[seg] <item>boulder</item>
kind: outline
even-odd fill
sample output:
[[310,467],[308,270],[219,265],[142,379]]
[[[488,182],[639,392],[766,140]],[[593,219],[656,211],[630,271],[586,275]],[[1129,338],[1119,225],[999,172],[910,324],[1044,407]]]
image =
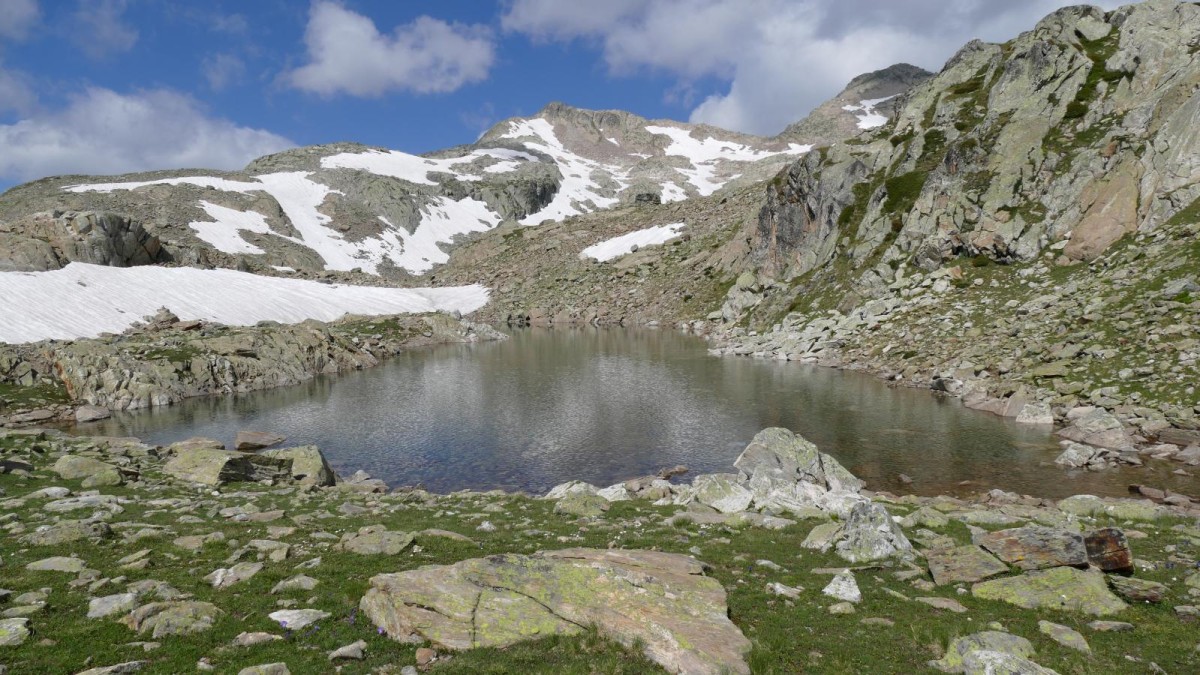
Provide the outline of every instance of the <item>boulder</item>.
[[964,582],[973,583],[1010,571],[1006,565],[976,546],[962,546],[953,548],[935,549],[925,552],[926,559],[935,584],[940,585]]
[[29,622],[28,618],[8,618],[6,619],[0,619],[0,647],[6,647],[19,646],[25,642],[30,635]]
[[572,493],[555,503],[554,512],[584,518],[594,518],[602,516],[610,507],[609,501],[597,494]]
[[[982,651],[1007,655],[1022,659],[1032,656],[1034,652],[1033,646],[1027,639],[999,631],[985,631],[956,639],[951,643],[942,659],[935,661],[930,661],[927,665],[947,673],[962,673],[968,671],[964,660],[973,653]],[[1000,672],[1033,672],[1017,670],[1018,671],[995,671]]]
[[1071,416],[1072,424],[1056,433],[1062,437],[1075,442],[1107,449],[1122,450],[1132,449],[1132,442],[1120,421],[1113,415],[1102,408],[1096,407]]
[[329,465],[322,452],[315,446],[310,445],[292,448],[268,450],[258,455],[282,460],[291,460],[291,474],[293,479],[302,485],[308,485],[322,487],[333,486],[337,480],[336,474]]
[[1039,620],[1039,631],[1052,639],[1061,645],[1079,651],[1090,654],[1091,650],[1089,645],[1086,640],[1081,634],[1070,627],[1043,620]]
[[754,498],[753,492],[738,484],[736,475],[728,474],[707,474],[696,476],[693,481],[694,495],[693,500],[711,507],[722,513],[733,513],[748,510]]
[[977,543],[1007,563],[1016,565],[1024,570],[1038,569],[1062,566],[1087,567],[1088,560],[1082,535],[1068,531],[1038,526],[1031,526],[996,531],[984,534],[977,539]]
[[111,417],[111,411],[103,407],[89,405],[85,405],[76,409],[74,416],[77,423],[85,423],[107,419]]
[[180,451],[167,462],[163,469],[164,473],[185,481],[215,486],[230,482],[291,479],[292,471],[292,460],[252,454],[205,448],[189,448]]
[[911,554],[912,546],[890,514],[882,505],[871,502],[860,502],[852,510],[848,519],[841,530],[840,539],[835,546],[837,554],[851,563],[867,562]]
[[339,547],[343,550],[363,555],[397,555],[413,543],[414,537],[413,533],[388,531],[382,526],[367,526],[362,528],[356,533],[347,534],[342,537]]
[[544,499],[551,500],[558,500],[572,494],[580,494],[593,495],[598,494],[599,490],[596,486],[583,481],[574,480],[554,486],[545,496]]
[[277,622],[284,628],[290,630],[297,630],[305,627],[331,616],[329,612],[313,609],[301,609],[297,610],[280,610],[269,614],[268,617]]
[[481,647],[502,647],[524,640],[581,633],[586,625],[625,645],[642,644],[647,656],[672,673],[750,673],[745,657],[752,645],[729,619],[724,590],[717,581],[704,575],[703,565],[688,556],[658,552],[614,550],[570,549],[526,555],[508,554],[464,561],[448,566],[427,566],[412,571],[374,576],[360,606],[368,617],[393,639],[410,643],[430,642],[438,649],[460,650]]
[[1105,572],[1114,572],[1125,573],[1132,572],[1134,567],[1133,556],[1128,539],[1122,530],[1115,528],[1105,528],[1089,533],[1084,539],[1086,549],[1089,562],[1096,567]]
[[102,522],[74,521],[64,521],[53,525],[42,527],[21,537],[22,542],[31,546],[51,546],[83,540],[99,540],[112,537],[113,533],[110,526]]
[[269,448],[284,442],[287,438],[281,435],[267,432],[247,431],[239,431],[236,435],[234,445],[235,450],[243,452],[249,452],[262,449]]
[[1110,592],[1102,573],[1067,567],[1059,567],[1046,570],[1031,571],[1019,576],[997,579],[976,584],[972,589],[973,596],[983,599],[999,600],[1028,609],[1053,609],[1105,616],[1117,613],[1127,608],[1126,604]]
[[215,605],[206,602],[186,601],[171,601],[151,603],[134,610],[121,620],[122,624],[141,634],[149,632],[154,639],[170,635],[184,635],[210,630],[221,612]]
[[1168,588],[1163,584],[1157,582],[1118,575],[1108,575],[1107,581],[1114,592],[1122,598],[1130,602],[1153,603],[1160,603],[1166,599]]
[[862,595],[860,590],[852,573],[848,570],[844,570],[838,573],[822,591],[823,594],[841,601],[852,603],[858,603],[862,601]]
[[64,455],[56,461],[52,470],[65,480],[72,480],[85,479],[101,472],[116,471],[117,467],[93,458],[75,455]]
[[761,430],[733,463],[747,478],[762,469],[786,482],[809,482],[831,491],[857,493],[865,484],[848,471],[830,456],[820,452],[814,444],[787,429],[775,427]]

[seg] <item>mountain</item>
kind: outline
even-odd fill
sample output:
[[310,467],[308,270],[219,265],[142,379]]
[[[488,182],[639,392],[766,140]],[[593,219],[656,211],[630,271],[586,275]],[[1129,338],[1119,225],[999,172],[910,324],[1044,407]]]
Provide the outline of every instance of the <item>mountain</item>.
[[729,132],[709,126],[647,120],[626,112],[581,110],[555,102],[531,118],[515,118],[499,123],[474,143],[423,156],[347,143],[301,148],[257,159],[240,172],[179,170],[101,178],[81,176],[54,177],[19,186],[0,196],[0,249],[0,269],[55,269],[68,259],[107,264],[123,260],[107,251],[100,261],[78,253],[103,232],[124,247],[151,240],[153,251],[139,253],[137,262],[171,261],[187,265],[233,267],[264,273],[352,271],[392,278],[424,273],[447,261],[449,245],[461,236],[487,231],[503,223],[536,225],[622,204],[678,201],[770,177],[784,164],[811,149],[808,145]]
[[898,380],[965,392],[980,405],[1017,415],[1022,402],[1038,403],[1061,418],[1075,406],[1089,404],[1107,408],[1151,439],[1164,427],[1200,428],[1194,401],[1198,372],[1200,223],[1200,4],[1155,0],[1109,11],[1083,6],[1060,9],[1006,44],[967,43],[937,75],[897,98],[894,121],[800,158],[766,186],[765,207],[734,236],[747,242],[746,277],[730,288],[722,311],[731,350],[846,365],[888,373]]
[[855,77],[839,94],[815,109],[803,119],[789,126],[780,134],[778,138],[803,139],[814,145],[825,146],[851,138],[863,130],[873,129],[886,125],[895,115],[899,96],[933,76],[930,72],[913,65],[902,63]]

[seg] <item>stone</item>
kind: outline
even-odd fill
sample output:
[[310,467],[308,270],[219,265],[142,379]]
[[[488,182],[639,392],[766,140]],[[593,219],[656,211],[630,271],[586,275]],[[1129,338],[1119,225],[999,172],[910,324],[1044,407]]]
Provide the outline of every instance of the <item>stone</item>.
[[[999,631],[984,631],[955,639],[950,645],[942,659],[928,662],[928,665],[945,673],[963,673],[968,671],[964,660],[970,653],[982,651],[1005,654],[1025,659],[1035,654],[1032,644],[1024,638]],[[1023,673],[1027,671],[1011,671],[1015,673]],[[1009,671],[995,671],[1001,673]]]
[[171,635],[185,635],[210,630],[221,612],[215,605],[206,602],[188,601],[169,601],[152,603],[137,608],[121,620],[124,625],[141,634],[149,632],[155,639]]
[[310,445],[292,448],[267,450],[258,455],[283,460],[291,460],[291,478],[300,485],[307,486],[328,487],[336,484],[337,478],[335,473],[328,463],[322,452],[315,446]]
[[957,601],[950,598],[936,597],[916,597],[914,600],[930,606],[936,609],[944,610],[956,613],[965,613],[969,610]]
[[840,537],[842,532],[842,525],[834,522],[818,524],[808,534],[801,544],[803,548],[825,552],[829,551]]
[[772,582],[767,584],[766,589],[769,593],[785,597],[791,599],[798,599],[803,589],[801,588],[788,586],[777,582]]
[[418,667],[424,668],[436,660],[438,656],[437,652],[435,650],[425,647],[421,647],[416,650],[415,657]]
[[378,526],[368,526],[363,528],[357,533],[344,535],[338,547],[343,550],[363,555],[396,555],[412,545],[414,538],[413,533],[387,531]]
[[76,409],[74,415],[76,423],[85,423],[103,420],[111,417],[111,411],[107,408],[89,405],[83,405]]
[[1033,570],[1019,576],[992,580],[975,584],[972,588],[972,594],[977,598],[1002,601],[1028,609],[1052,609],[1090,614],[1097,616],[1107,616],[1125,610],[1128,606],[1109,591],[1103,575],[1098,572],[1081,570],[1069,567],[1059,567],[1045,570]]
[[84,479],[101,472],[118,470],[115,466],[89,457],[74,455],[65,455],[56,461],[52,469],[57,474],[65,480],[75,480]]
[[1082,634],[1066,626],[1043,620],[1038,622],[1040,632],[1046,635],[1061,645],[1079,651],[1090,654],[1091,652],[1090,646]]
[[252,563],[238,563],[229,568],[219,568],[203,578],[215,589],[224,589],[250,579],[263,569],[263,563],[254,562]]
[[87,614],[87,618],[101,618],[116,614],[126,614],[132,611],[137,605],[137,593],[121,593],[92,599],[89,603],[89,608]]
[[578,493],[572,493],[562,498],[555,505],[553,512],[583,518],[598,518],[611,508],[608,500],[598,495]]
[[21,541],[30,546],[51,546],[83,540],[100,540],[110,538],[114,535],[111,528],[108,524],[101,522],[73,521],[64,521],[57,524],[43,527],[21,537]]
[[28,639],[31,633],[29,626],[29,620],[26,618],[8,618],[6,619],[0,619],[0,647],[20,646]]
[[1054,416],[1049,405],[1045,403],[1029,403],[1024,405],[1016,416],[1015,420],[1018,424],[1050,426],[1054,424]]
[[734,474],[708,474],[696,476],[692,483],[695,491],[694,501],[711,507],[722,513],[733,513],[747,510],[750,506],[754,499],[754,494],[749,490],[738,483]]
[[316,579],[300,574],[278,583],[272,588],[271,593],[276,594],[283,592],[298,590],[309,591],[313,590],[319,583]]
[[267,448],[280,444],[286,441],[286,437],[278,434],[254,431],[238,431],[235,437],[234,450],[241,452],[250,452]]
[[1117,575],[1109,575],[1107,579],[1110,586],[1117,595],[1130,602],[1159,603],[1165,601],[1168,590],[1164,584],[1152,581]]
[[44,559],[26,564],[25,569],[33,571],[51,571],[69,573],[79,573],[85,568],[85,564],[83,560],[71,557],[63,557],[59,556]]
[[86,478],[82,481],[81,486],[86,489],[101,487],[109,487],[123,485],[125,482],[124,474],[116,468],[112,468],[94,474]]
[[263,664],[247,667],[238,671],[238,675],[290,675],[290,671],[286,663],[280,662]]
[[575,480],[564,483],[555,486],[545,495],[544,499],[551,500],[558,500],[572,494],[576,494],[595,495],[599,493],[599,489],[594,485],[581,481]]
[[733,463],[745,476],[752,476],[757,472],[765,472],[778,476],[779,480],[789,482],[808,482],[829,491],[857,493],[865,484],[840,465],[834,458],[818,451],[817,446],[801,436],[783,428],[775,427],[761,430]]
[[1084,541],[1090,563],[1104,572],[1132,572],[1134,568],[1133,554],[1127,538],[1122,530],[1115,528],[1104,528],[1087,534]]
[[828,612],[833,615],[843,615],[852,614],[856,612],[853,604],[844,600],[843,602],[839,602],[832,605],[828,608]]
[[963,673],[970,675],[1059,675],[1056,671],[1042,666],[1026,658],[1002,652],[989,650],[976,650],[967,653],[963,658]]
[[331,616],[329,612],[313,609],[303,609],[299,610],[281,610],[268,614],[269,618],[279,623],[284,629],[295,630],[302,628]]
[[929,550],[924,553],[935,584],[942,585],[962,582],[973,583],[1010,571],[1005,564],[976,546],[963,546],[954,548]]
[[474,540],[467,536],[459,533],[440,529],[433,528],[416,532],[415,536],[418,541],[423,541],[427,539],[434,538],[448,539],[464,543],[475,544]]
[[1134,630],[1134,625],[1126,622],[1113,621],[1095,620],[1087,624],[1090,629],[1099,632],[1128,632]]
[[886,509],[882,505],[871,502],[860,502],[854,506],[842,530],[841,538],[835,546],[837,554],[844,559],[853,563],[868,562],[890,558],[907,556],[912,552],[912,546]]
[[862,601],[862,596],[860,590],[852,573],[848,570],[845,570],[835,576],[830,582],[822,591],[823,594],[841,601],[853,603],[857,603]]
[[365,659],[365,652],[368,645],[364,640],[359,640],[355,642],[336,649],[328,654],[328,660],[332,661],[349,659],[352,660],[361,660]]
[[282,640],[282,636],[277,635],[265,632],[242,632],[233,640],[232,645],[240,647],[251,646],[264,643]]
[[600,633],[625,645],[641,644],[647,656],[672,673],[750,673],[745,658],[751,644],[728,617],[724,588],[715,580],[704,575],[704,566],[688,556],[650,551],[569,549],[526,555],[507,554],[373,577],[360,606],[372,621],[394,639],[404,642],[430,642],[439,649],[459,650],[480,647],[501,647],[528,639],[581,633],[583,626],[594,625]]
[[124,675],[122,674],[137,672],[147,665],[147,661],[130,661],[109,666],[92,668],[76,674],[77,675]]
[[1086,567],[1088,563],[1087,554],[1082,536],[1076,533],[1060,529],[1037,526],[1029,526],[989,532],[977,538],[977,543],[1005,562],[1026,570],[1063,566]]
[[205,448],[188,448],[178,452],[163,466],[163,472],[180,480],[214,486],[230,482],[290,479],[292,472],[292,461],[260,455]]

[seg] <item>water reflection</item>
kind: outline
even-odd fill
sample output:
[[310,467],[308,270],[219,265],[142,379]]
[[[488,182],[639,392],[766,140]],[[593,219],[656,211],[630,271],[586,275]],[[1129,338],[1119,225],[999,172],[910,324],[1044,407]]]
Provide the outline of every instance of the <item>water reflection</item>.
[[[575,477],[602,485],[680,463],[697,472],[726,471],[753,434],[765,426],[785,426],[804,434],[875,488],[931,494],[999,487],[1047,497],[1079,493],[1122,494],[1130,480],[1149,482],[1150,473],[1067,474],[1051,464],[1056,448],[1047,431],[1022,427],[922,391],[891,388],[868,376],[783,362],[709,357],[701,340],[671,332],[589,329],[520,330],[504,343],[447,346],[405,353],[379,368],[258,394],[194,400],[165,410],[120,415],[109,421],[79,427],[80,432],[133,435],[161,445],[199,434],[229,441],[240,428],[286,433],[290,444],[317,444],[341,473],[362,469],[393,484],[422,484],[433,490],[500,488],[539,491]],[[1155,485],[1174,486],[1181,478],[1154,473]],[[915,479],[907,488],[896,479],[901,472]]]

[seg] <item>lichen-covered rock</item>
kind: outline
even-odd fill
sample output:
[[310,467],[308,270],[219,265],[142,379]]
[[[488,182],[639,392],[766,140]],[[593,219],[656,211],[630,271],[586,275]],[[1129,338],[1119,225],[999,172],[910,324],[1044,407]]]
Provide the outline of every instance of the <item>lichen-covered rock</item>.
[[1029,526],[989,532],[978,537],[977,543],[997,556],[1002,560],[1026,570],[1063,566],[1084,567],[1089,563],[1082,535],[1065,530],[1036,526]]
[[116,467],[105,462],[89,457],[74,455],[65,455],[57,460],[52,470],[65,480],[71,480],[84,479],[99,473],[107,471],[116,471]]
[[8,647],[19,646],[25,642],[30,635],[29,622],[28,618],[8,618],[6,619],[0,619],[0,647]]
[[698,476],[693,481],[693,486],[695,490],[693,499],[697,502],[711,507],[722,513],[733,513],[743,511],[750,507],[754,497],[752,492],[736,482],[736,476],[731,474],[707,474]]
[[928,662],[930,666],[947,673],[961,673],[966,672],[965,658],[973,652],[983,651],[1004,654],[1023,659],[1034,654],[1033,646],[1027,639],[1000,631],[985,631],[955,639],[950,645],[942,659]]
[[1043,620],[1039,621],[1039,631],[1048,636],[1056,642],[1066,647],[1089,654],[1092,650],[1083,635],[1067,626]]
[[171,601],[151,603],[137,608],[120,621],[136,632],[144,634],[149,632],[154,639],[170,635],[185,635],[210,630],[222,611],[211,603],[192,601]]
[[835,546],[837,554],[851,563],[867,562],[910,555],[912,548],[911,544],[883,505],[871,502],[861,502],[854,507],[840,534],[840,539]]
[[500,647],[524,640],[559,634],[577,634],[588,624],[625,645],[643,644],[647,655],[672,673],[750,673],[745,659],[750,643],[728,618],[724,591],[719,583],[703,574],[703,565],[686,556],[645,551],[571,549],[531,555],[504,555],[372,577],[370,589],[359,604],[369,618],[395,640],[410,642],[429,641],[441,648],[456,650],[490,646]]
[[299,485],[323,487],[334,485],[338,481],[335,473],[318,447],[311,445],[291,448],[266,450],[259,455],[284,460],[291,460],[291,476]]
[[87,539],[99,540],[112,537],[113,533],[111,528],[107,523],[82,521],[64,521],[53,525],[42,527],[21,537],[22,542],[31,546],[50,546]]
[[930,550],[925,552],[927,563],[935,584],[940,585],[964,582],[973,583],[1010,571],[1006,565],[976,546],[962,546],[951,548]]
[[596,494],[573,493],[564,497],[555,504],[554,512],[584,518],[598,518],[611,508],[608,500]]
[[192,448],[178,452],[163,468],[164,473],[184,481],[215,486],[230,482],[291,479],[293,461],[260,455],[201,448]]
[[367,526],[362,528],[356,533],[345,534],[338,546],[343,550],[363,555],[397,555],[414,543],[414,534],[407,532],[388,531],[382,526]]
[[1100,616],[1108,616],[1125,610],[1128,606],[1109,591],[1103,574],[1069,567],[1060,567],[1051,569],[1030,571],[1020,576],[997,579],[976,584],[972,588],[972,594],[977,598],[1003,601],[1027,609],[1053,609],[1077,612]]

